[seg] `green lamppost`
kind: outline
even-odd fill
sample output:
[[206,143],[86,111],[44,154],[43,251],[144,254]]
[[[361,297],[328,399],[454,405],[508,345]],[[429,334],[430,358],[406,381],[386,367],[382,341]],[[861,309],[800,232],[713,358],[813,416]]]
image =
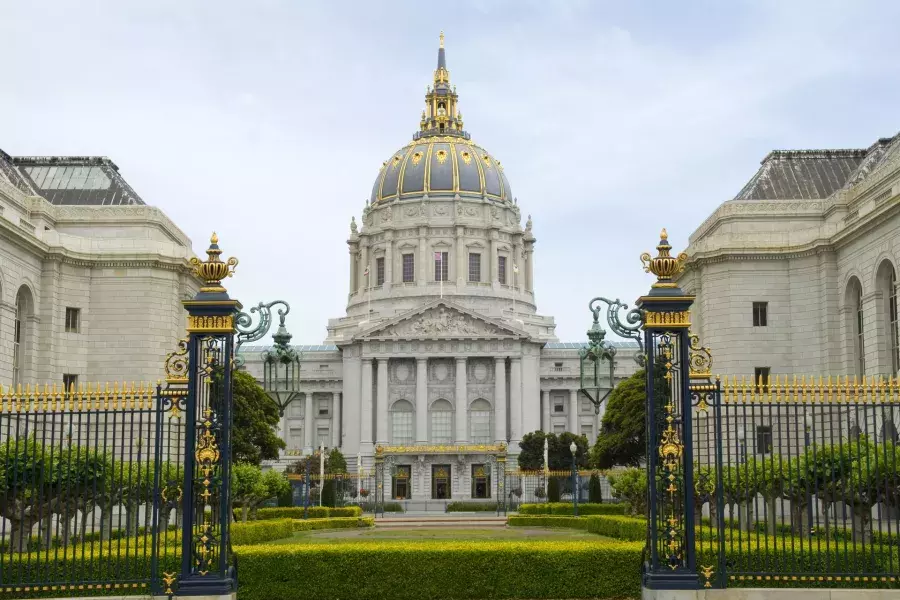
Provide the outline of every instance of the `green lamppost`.
[[[595,409],[595,414],[599,414],[601,404],[608,396],[614,386],[614,379],[616,348],[604,340],[606,332],[599,324],[599,315],[602,309],[599,304],[604,298],[593,298],[589,304],[589,308],[593,314],[593,323],[587,334],[589,340],[588,345],[579,351],[580,363],[580,391],[591,401]],[[605,394],[601,397],[601,361],[606,361],[609,366],[609,385]]]

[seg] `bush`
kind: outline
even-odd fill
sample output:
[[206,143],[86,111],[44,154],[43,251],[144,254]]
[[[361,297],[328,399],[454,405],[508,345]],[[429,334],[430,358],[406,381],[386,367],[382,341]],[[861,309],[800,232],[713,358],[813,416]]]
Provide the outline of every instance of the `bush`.
[[589,481],[589,488],[588,499],[590,503],[602,503],[602,488],[598,474],[592,474]]
[[612,488],[613,497],[622,501],[626,506],[626,512],[635,516],[647,515],[647,475],[645,469],[637,468],[631,468],[614,475],[609,475],[609,481]]
[[345,517],[341,518],[311,519],[304,520],[300,519],[292,520],[293,531],[306,531],[328,529],[348,529],[374,527],[374,519],[370,517]]
[[558,479],[555,477],[550,477],[548,483],[548,501],[551,503],[560,503],[560,488]]
[[[307,514],[308,518],[351,517],[359,517],[362,513],[362,509],[357,506],[353,506],[336,508],[321,506],[309,506]],[[284,519],[302,519],[304,516],[304,507],[281,507],[279,508],[262,508],[257,511],[257,520]]]
[[497,502],[466,502],[456,501],[448,504],[446,508],[446,512],[496,512],[498,508]]
[[[379,505],[379,510],[383,510],[383,512],[392,513],[401,513],[406,512],[400,502],[385,502],[383,505]],[[375,502],[369,502],[356,507],[361,509],[364,512],[370,513],[374,511],[375,507]]]
[[588,527],[588,518],[576,517],[554,516],[511,516],[507,518],[507,525],[515,527],[554,527],[578,529],[586,530]]
[[233,545],[241,545],[258,544],[292,537],[294,531],[293,524],[291,519],[278,519],[276,520],[271,520],[232,524],[231,529],[231,540]]
[[[520,505],[519,510],[520,515],[572,515],[573,507],[571,503],[543,503],[539,504],[524,504]],[[599,514],[608,515],[624,515],[624,506],[621,504],[598,504],[587,503],[583,504],[579,504],[579,515],[595,515]]]
[[242,600],[294,600],[300,591],[319,600],[333,600],[364,597],[368,600],[433,600],[449,598],[522,598],[541,599],[564,598],[637,598],[640,593],[641,544],[621,542],[601,543],[576,541],[560,542],[444,542],[440,543],[391,541],[387,543],[312,545],[244,546],[236,550],[240,567],[240,592]]
[[636,518],[625,516],[601,515],[586,517],[587,524],[587,531],[597,534],[622,540],[633,541],[644,541],[647,537],[647,529],[648,525],[645,519]]
[[334,480],[327,480],[324,484],[322,492],[322,502],[324,506],[330,507],[334,507],[336,502],[335,484]]

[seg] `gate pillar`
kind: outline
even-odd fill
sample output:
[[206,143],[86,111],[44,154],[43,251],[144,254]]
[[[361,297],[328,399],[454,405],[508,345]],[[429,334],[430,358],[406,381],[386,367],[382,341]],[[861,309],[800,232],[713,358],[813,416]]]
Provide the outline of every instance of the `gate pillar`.
[[188,391],[185,414],[184,460],[184,514],[181,531],[182,559],[177,588],[177,596],[215,596],[231,594],[236,588],[236,574],[230,545],[231,502],[230,493],[232,409],[232,374],[234,363],[235,316],[242,306],[239,301],[230,298],[220,281],[230,276],[238,261],[234,257],[222,262],[217,235],[213,233],[206,260],[192,259],[195,272],[204,283],[193,299],[182,301],[188,313]]
[[639,298],[637,304],[641,311],[646,356],[647,438],[647,465],[649,508],[649,563],[644,566],[643,585],[651,589],[697,589],[699,585],[695,543],[693,450],[692,446],[689,346],[690,308],[695,297],[683,292],[674,280],[684,267],[687,256],[684,252],[675,257],[670,255],[671,247],[663,228],[655,257],[645,252],[641,257],[645,270],[658,277],[648,294]]

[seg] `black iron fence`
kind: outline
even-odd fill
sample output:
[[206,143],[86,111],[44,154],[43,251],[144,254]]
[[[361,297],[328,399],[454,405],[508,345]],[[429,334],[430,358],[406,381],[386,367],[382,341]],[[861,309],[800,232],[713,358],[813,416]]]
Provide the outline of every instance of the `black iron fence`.
[[176,403],[160,400],[161,389],[147,384],[126,386],[97,384],[64,390],[49,386],[12,390],[0,394],[0,586],[4,592],[120,590],[132,589],[165,592],[164,579],[177,572],[180,536],[175,527],[181,522],[184,428]]
[[[900,422],[900,386],[897,381],[873,380],[782,378],[760,381],[733,378],[714,383],[694,383],[690,386],[694,489],[694,513],[697,564],[703,586],[712,587],[745,582],[786,585],[835,584],[894,586],[900,577],[900,452],[897,447],[897,427]],[[657,530],[658,538],[666,534],[666,530]]]

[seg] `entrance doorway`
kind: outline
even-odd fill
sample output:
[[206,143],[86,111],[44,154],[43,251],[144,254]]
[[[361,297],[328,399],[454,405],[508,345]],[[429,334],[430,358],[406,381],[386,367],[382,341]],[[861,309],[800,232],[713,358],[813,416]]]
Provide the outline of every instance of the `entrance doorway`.
[[404,500],[410,498],[410,481],[411,465],[398,465],[396,469],[395,473],[392,479],[393,483],[393,498],[397,500]]
[[450,465],[432,465],[432,499],[445,500],[451,498],[451,485],[450,483],[451,469]]
[[484,464],[474,464],[471,466],[472,472],[472,487],[471,494],[473,499],[487,499],[491,497],[491,490],[490,473]]

